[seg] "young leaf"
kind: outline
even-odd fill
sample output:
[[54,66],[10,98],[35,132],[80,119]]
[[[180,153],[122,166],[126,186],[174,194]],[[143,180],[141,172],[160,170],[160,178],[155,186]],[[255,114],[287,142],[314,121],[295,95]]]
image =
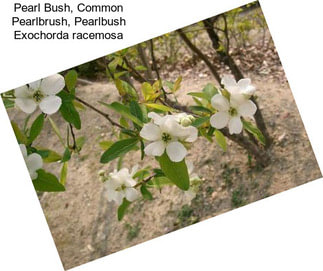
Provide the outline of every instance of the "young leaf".
[[117,112],[122,116],[129,119],[141,127],[143,126],[143,125],[142,121],[138,119],[138,118],[131,114],[129,107],[126,106],[120,103],[116,102],[110,103],[112,104],[107,104],[103,102],[100,102],[100,103],[113,110]]
[[205,95],[206,96],[208,101],[210,101],[214,95],[219,93],[218,90],[213,84],[209,83],[204,87],[204,89],[202,91]]
[[36,179],[32,181],[35,189],[37,191],[52,192],[56,192],[65,191],[65,187],[59,182],[56,176],[50,173],[46,172],[42,169],[41,169],[37,171],[38,175],[37,179]]
[[209,121],[210,117],[200,117],[202,118],[198,118],[193,121],[192,126],[196,127],[200,127],[201,126],[205,123]]
[[64,146],[65,144],[60,132],[60,131],[53,119],[52,119],[48,116],[49,121],[55,133],[59,139],[62,145]]
[[45,149],[40,149],[36,152],[38,153],[42,156],[44,164],[45,163],[49,163],[56,162],[62,160],[62,156],[56,152],[51,150]]
[[187,95],[203,99],[208,100],[208,97],[205,93],[201,92],[189,92],[191,93],[187,93]]
[[159,95],[160,97],[160,93],[159,91],[155,91],[151,85],[147,82],[145,82],[142,84],[142,88],[141,88],[143,96],[145,101],[150,101],[156,99]]
[[143,113],[142,113],[140,105],[135,101],[131,101],[130,104],[130,112],[133,116],[137,117],[140,121],[143,121]]
[[113,141],[102,141],[100,142],[99,143],[100,147],[104,150],[108,150],[106,149],[110,148],[113,143]]
[[27,139],[25,135],[23,134],[16,123],[12,121],[11,124],[14,131],[16,137],[18,141],[18,143],[27,145]]
[[13,108],[15,104],[16,103],[12,100],[5,98],[4,97],[3,102],[4,104],[6,109]]
[[37,138],[41,131],[43,127],[44,121],[44,114],[40,114],[35,120],[32,125],[30,129],[30,135],[29,133],[28,143],[30,144]]
[[181,189],[184,190],[188,190],[190,185],[188,172],[186,164],[184,159],[180,162],[174,162],[170,160],[168,156],[165,152],[162,156],[158,158],[161,168],[165,175],[177,186]]
[[213,112],[209,109],[205,107],[201,106],[190,106],[190,108],[189,106],[190,110],[197,112],[208,113],[209,113],[209,114]]
[[63,163],[69,161],[71,158],[71,153],[69,149],[70,148],[66,148],[64,152],[63,157],[61,161]]
[[73,102],[74,97],[70,94],[63,91],[61,91],[58,95],[62,100],[62,104],[59,110],[62,116],[66,121],[70,123],[77,129],[81,129],[81,120],[78,111],[76,110],[74,105]]
[[153,198],[152,194],[149,192],[145,184],[143,184],[140,189],[142,195],[144,199],[148,200],[152,200]]
[[127,209],[131,203],[132,202],[130,202],[124,198],[123,201],[123,203],[119,206],[118,211],[118,221],[121,221],[124,216]]
[[180,89],[181,84],[182,80],[182,76],[179,76],[175,82],[173,87],[172,92],[174,93]]
[[124,154],[128,152],[134,148],[137,144],[138,142],[138,138],[128,138],[130,139],[126,139],[118,141],[114,143],[105,151],[101,157],[100,162],[103,163],[107,163]]
[[242,120],[243,125],[244,129],[248,131],[250,133],[258,139],[261,144],[266,145],[266,141],[265,138],[260,130],[249,122],[245,120]]
[[65,162],[62,167],[60,177],[60,183],[65,186],[66,181],[67,177],[68,164],[69,163]]
[[214,133],[215,133],[215,135],[216,141],[221,148],[225,151],[227,150],[227,146],[225,137],[224,136],[220,131],[216,129]]
[[65,76],[65,82],[67,89],[71,92],[73,92],[75,89],[76,84],[78,76],[77,72],[74,70],[70,70]]
[[83,147],[83,144],[84,146],[86,140],[85,136],[83,136],[76,139],[76,145],[78,150],[80,151]]
[[166,112],[170,112],[174,111],[173,108],[160,104],[152,103],[145,103],[146,106],[154,109],[160,110]]

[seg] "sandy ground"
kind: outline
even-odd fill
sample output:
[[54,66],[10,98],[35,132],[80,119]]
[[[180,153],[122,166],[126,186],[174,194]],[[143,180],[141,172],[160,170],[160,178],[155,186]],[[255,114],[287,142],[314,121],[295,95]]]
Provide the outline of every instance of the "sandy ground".
[[[115,162],[105,165],[98,163],[102,152],[98,142],[113,138],[114,130],[106,120],[91,110],[81,112],[83,129],[77,132],[77,136],[86,136],[86,143],[80,155],[74,155],[69,163],[66,193],[45,193],[40,196],[40,201],[60,256],[66,269],[76,266],[172,231],[243,205],[269,196],[318,178],[321,174],[316,161],[287,82],[274,79],[264,80],[263,77],[250,75],[258,90],[259,102],[271,135],[274,139],[274,143],[268,151],[272,160],[270,166],[264,169],[248,164],[247,152],[229,141],[228,152],[223,152],[215,143],[211,144],[204,139],[199,139],[189,152],[188,159],[195,161],[195,172],[204,179],[199,193],[193,201],[189,202],[182,191],[174,187],[166,187],[161,192],[153,191],[154,201],[138,201],[132,206],[122,222],[116,221],[116,204],[108,202],[104,185],[99,180],[97,175],[98,169],[114,170]],[[77,95],[94,104],[99,100],[110,102],[118,99],[117,91],[113,85],[104,82],[79,87]],[[183,94],[187,92],[200,90],[209,82],[214,80],[206,73],[193,78],[188,74],[184,76],[179,98],[183,103],[190,103],[191,99]],[[45,127],[36,145],[64,152],[47,121]],[[139,153],[132,152],[126,156],[124,166],[131,167],[139,160]],[[25,114],[11,111],[9,117],[21,123]],[[53,116],[62,132],[66,130],[66,125],[58,114]],[[58,175],[61,166],[57,164],[51,164],[46,168]],[[146,158],[140,165],[145,165],[151,162]],[[111,112],[112,116],[118,118]]]

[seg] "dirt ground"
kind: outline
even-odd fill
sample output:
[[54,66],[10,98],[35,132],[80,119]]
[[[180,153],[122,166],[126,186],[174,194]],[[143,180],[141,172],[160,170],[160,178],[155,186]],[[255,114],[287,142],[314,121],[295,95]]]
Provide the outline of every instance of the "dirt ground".
[[[112,253],[197,222],[316,179],[322,176],[305,131],[298,111],[275,49],[266,42],[266,51],[260,51],[254,46],[250,46],[238,54],[232,53],[246,76],[251,78],[253,83],[257,88],[258,101],[270,134],[274,142],[268,151],[271,158],[271,164],[264,169],[256,166],[253,160],[249,161],[245,150],[228,140],[228,149],[225,153],[217,145],[200,138],[193,144],[187,159],[194,161],[195,171],[204,180],[194,201],[188,201],[183,192],[175,187],[165,187],[160,191],[153,191],[154,200],[148,201],[140,200],[132,204],[129,211],[121,222],[117,222],[116,205],[112,202],[108,202],[105,186],[99,181],[98,172],[101,168],[112,172],[116,165],[115,161],[105,165],[99,163],[103,151],[99,145],[100,141],[113,139],[115,130],[103,117],[90,110],[81,111],[82,129],[76,132],[78,136],[86,136],[86,142],[80,154],[73,156],[68,165],[68,177],[65,193],[45,193],[38,195],[65,270]],[[183,66],[171,72],[162,73],[162,78],[173,81],[179,74],[183,75],[182,87],[178,93],[180,102],[186,104],[193,103],[191,98],[184,93],[201,90],[207,83],[215,81],[202,63],[198,62],[189,67]],[[77,95],[92,104],[108,112],[105,108],[96,102],[100,100],[108,103],[119,99],[115,85],[103,81],[77,87]],[[51,128],[47,121],[41,135],[35,145],[56,150],[62,154],[64,151]],[[131,167],[141,160],[139,152],[131,152],[125,156],[124,167]],[[26,115],[16,110],[9,110],[10,119],[22,124]],[[61,131],[66,131],[66,123],[56,114],[52,116]],[[47,170],[59,175],[60,167],[58,163],[46,165]],[[140,167],[151,164],[152,159],[147,158],[139,163]],[[221,74],[226,73],[226,68],[220,65]],[[114,119],[119,119],[115,113],[109,112]]]

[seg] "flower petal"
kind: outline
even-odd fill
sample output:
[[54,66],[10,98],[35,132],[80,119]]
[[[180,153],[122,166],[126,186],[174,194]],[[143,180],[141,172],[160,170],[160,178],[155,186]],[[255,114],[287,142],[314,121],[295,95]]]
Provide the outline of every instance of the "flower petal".
[[212,107],[220,111],[225,111],[229,110],[230,106],[229,101],[225,97],[220,94],[217,94],[213,96],[211,100]]
[[187,142],[194,142],[198,137],[198,131],[196,127],[190,126],[188,127],[186,127],[187,135],[188,136],[185,138],[183,139]]
[[28,114],[29,114],[35,111],[37,107],[37,105],[35,101],[29,98],[16,98],[15,103],[22,111]]
[[164,152],[166,147],[164,142],[162,141],[156,141],[152,143],[151,143],[145,147],[144,151],[146,155],[153,156],[161,156]]
[[220,111],[211,116],[210,121],[211,126],[217,129],[221,129],[227,126],[228,123],[230,118],[229,113],[224,111]]
[[187,132],[186,127],[184,127],[178,123],[175,119],[171,117],[165,116],[165,119],[161,125],[160,124],[161,131],[171,135],[171,136],[178,137],[187,137]]
[[221,81],[221,84],[225,86],[225,88],[232,87],[236,87],[237,84],[235,79],[234,79],[233,75],[226,74],[228,75],[224,75]]
[[247,100],[247,101],[241,104],[238,108],[238,112],[241,116],[246,117],[251,117],[256,113],[257,109],[256,105],[250,100]]
[[22,152],[24,158],[26,159],[27,157],[27,150],[25,145],[23,144],[19,144],[21,152]]
[[39,174],[35,171],[31,172],[29,171],[30,176],[32,180],[33,180],[37,179],[38,175]]
[[166,150],[167,153],[171,161],[175,162],[179,162],[183,160],[187,153],[187,151],[183,144],[177,141],[174,141],[167,145]]
[[113,199],[116,203],[119,207],[121,204],[122,204],[124,196],[125,196],[123,191],[119,192],[116,191],[113,197]]
[[194,169],[194,165],[192,161],[188,160],[185,161],[189,175],[191,175],[193,173]]
[[163,121],[163,117],[154,112],[149,112],[148,115],[148,117],[152,119],[155,124],[160,125]]
[[242,78],[244,79],[240,79],[237,83],[237,84],[242,92],[247,89],[250,84],[251,84],[251,80],[248,78]]
[[140,194],[139,193],[135,188],[127,188],[125,191],[125,195],[127,200],[131,202],[136,200],[137,199],[138,199]]
[[42,159],[40,155],[36,153],[33,153],[27,157],[26,162],[27,166],[30,171],[37,171],[37,170],[42,168],[43,164],[43,163]]
[[64,78],[62,75],[58,74],[55,74],[48,77],[44,78],[41,82],[40,88],[42,92],[48,95],[54,95],[58,93],[64,88],[65,84]]
[[41,80],[37,80],[37,81],[32,82],[28,84],[30,89],[34,90],[38,90],[40,88]]
[[54,96],[48,96],[43,99],[40,103],[39,106],[43,113],[50,115],[56,113],[59,109],[62,103],[62,101],[60,97],[56,96],[52,95]]
[[27,85],[23,85],[25,86],[22,86],[18,88],[17,87],[14,91],[14,94],[16,98],[28,98],[30,95],[29,89]]
[[240,134],[242,131],[242,126],[243,128],[242,123],[240,117],[236,116],[237,117],[232,117],[229,121],[228,125],[229,127],[229,133],[232,134]]
[[146,123],[148,124],[144,124],[144,125],[140,132],[140,136],[145,139],[151,141],[155,141],[161,139],[161,129],[156,125],[152,123]]

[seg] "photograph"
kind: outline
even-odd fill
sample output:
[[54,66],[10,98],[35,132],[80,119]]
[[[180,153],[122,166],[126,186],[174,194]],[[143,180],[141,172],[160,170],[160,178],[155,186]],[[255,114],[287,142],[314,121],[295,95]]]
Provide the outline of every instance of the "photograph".
[[17,87],[0,94],[6,109],[34,188],[65,270],[72,268],[268,197],[322,177],[321,173],[261,8],[260,3],[256,1],[176,30],[68,69]]

